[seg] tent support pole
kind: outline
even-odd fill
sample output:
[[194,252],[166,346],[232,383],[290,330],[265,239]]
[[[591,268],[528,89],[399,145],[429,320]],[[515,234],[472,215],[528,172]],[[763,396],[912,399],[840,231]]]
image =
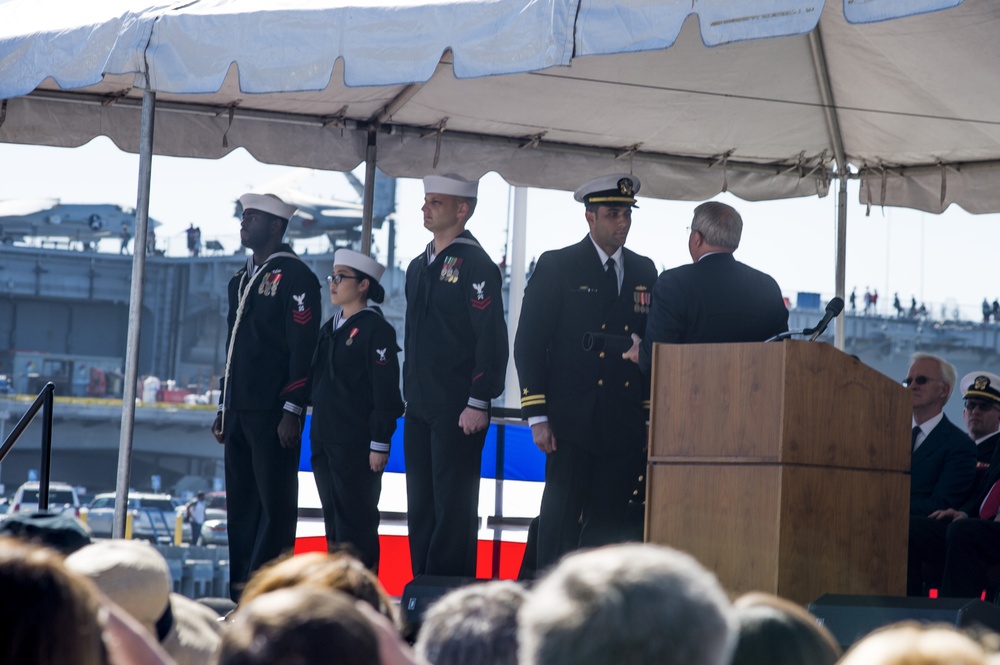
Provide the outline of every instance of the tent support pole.
[[363,201],[363,212],[361,246],[361,252],[366,255],[371,255],[371,239],[373,220],[374,188],[375,183],[377,150],[377,129],[369,128],[367,132],[367,141],[365,167],[365,175]]
[[[514,187],[513,219],[510,242],[511,246],[510,256],[507,257],[510,274],[508,297],[508,321],[510,358],[513,358],[514,331],[517,331],[526,280],[526,239],[527,217],[528,189],[524,187]],[[515,366],[512,361],[508,363],[506,379],[505,407],[511,409],[520,409],[520,389]]]
[[114,517],[112,535],[116,538],[124,537],[128,492],[130,483],[138,368],[138,360],[141,324],[151,175],[155,102],[155,92],[144,89],[141,118],[138,190],[137,195],[136,218],[130,291],[125,368]]
[[[847,178],[842,175],[838,192],[837,220],[835,281],[836,295],[842,299],[846,299],[846,249],[847,227]],[[845,318],[842,314],[835,319],[834,334],[834,346],[839,350],[843,351],[845,347]]]

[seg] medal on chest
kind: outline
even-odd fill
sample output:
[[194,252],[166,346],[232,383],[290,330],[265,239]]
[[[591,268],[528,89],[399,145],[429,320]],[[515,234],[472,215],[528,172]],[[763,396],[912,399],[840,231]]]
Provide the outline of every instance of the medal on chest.
[[352,346],[354,337],[359,333],[359,329],[355,327],[350,330],[349,336],[345,343],[345,346]]
[[641,314],[648,314],[649,312],[651,300],[651,293],[645,285],[636,285],[634,292],[634,312]]
[[444,259],[439,279],[441,281],[451,283],[457,283],[459,278],[459,273],[463,260],[463,259],[456,257],[449,257]]

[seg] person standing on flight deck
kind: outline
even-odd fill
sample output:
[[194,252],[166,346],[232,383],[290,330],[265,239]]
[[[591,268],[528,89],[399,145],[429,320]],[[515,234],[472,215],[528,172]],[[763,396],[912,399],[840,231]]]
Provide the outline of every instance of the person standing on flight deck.
[[335,255],[332,273],[328,278],[331,303],[342,309],[322,326],[310,374],[312,413],[310,436],[313,472],[322,505],[329,551],[346,546],[370,569],[377,571],[380,551],[378,533],[382,473],[388,461],[391,438],[404,409],[399,387],[398,348],[395,331],[376,306],[369,306],[367,302],[381,303],[386,293],[380,284],[385,268],[366,255],[347,249],[338,249]]
[[490,401],[503,391],[508,355],[508,340],[501,293],[502,280],[499,268],[465,227],[477,203],[478,182],[469,182],[455,175],[425,177],[424,225],[434,236],[423,254],[410,261],[406,275],[405,355],[403,372],[406,407],[404,429],[409,539],[413,573],[475,577],[481,455],[490,419]]
[[226,371],[221,379],[219,412],[211,429],[216,439],[225,445],[225,476],[227,493],[231,596],[237,602],[248,577],[259,567],[293,548],[297,521],[298,473],[302,423],[308,398],[307,376],[319,333],[320,285],[315,275],[282,239],[295,208],[272,194],[246,194],[238,199],[243,209],[240,235],[242,244],[253,252],[246,264],[231,279],[228,286],[229,303]]
[[[526,288],[513,352],[521,389],[521,411],[531,427],[533,441],[546,455],[545,484],[538,521],[536,561],[527,552],[523,573],[544,571],[572,549],[605,545],[631,538],[629,512],[646,498],[639,488],[644,479],[646,431],[649,403],[649,378],[622,355],[634,334],[643,336],[657,272],[652,260],[625,248],[641,180],[632,174],[611,174],[592,179],[577,189],[573,197],[583,205],[589,234],[572,245],[542,254]],[[609,340],[606,347],[585,349],[582,338],[588,333],[620,338],[617,348]]]

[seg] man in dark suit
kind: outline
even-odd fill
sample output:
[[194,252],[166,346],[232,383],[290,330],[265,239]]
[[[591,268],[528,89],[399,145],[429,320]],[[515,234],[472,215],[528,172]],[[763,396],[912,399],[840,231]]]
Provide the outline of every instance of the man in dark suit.
[[730,206],[717,202],[706,202],[695,208],[688,244],[693,263],[662,272],[656,281],[646,334],[638,345],[629,352],[629,357],[637,362],[644,373],[650,373],[653,343],[711,343],[763,341],[779,333],[787,331],[788,313],[779,287],[772,277],[735,260],[733,253],[739,246],[743,224],[739,213]]
[[[963,504],[969,498],[976,475],[976,447],[972,440],[948,420],[943,411],[957,377],[954,366],[939,357],[917,352],[911,358],[911,365],[904,383],[910,390],[913,408],[913,431],[911,461],[910,524],[909,529],[907,595],[923,596],[928,588],[937,585],[944,559],[944,545],[948,522],[969,514]],[[963,391],[968,405],[986,399],[1000,401],[1000,385],[992,386],[985,373],[975,373],[963,379]],[[976,381],[979,375],[984,381]]]
[[939,357],[923,353],[915,353],[911,358],[911,365],[903,384],[910,389],[913,409],[913,430],[911,468],[910,515],[925,517],[936,511],[957,507],[966,499],[974,481],[976,465],[976,448],[969,437],[947,419],[942,411],[956,383],[956,372],[954,366]]
[[[635,365],[622,357],[630,342],[629,334],[644,332],[656,270],[651,260],[623,248],[630,228],[632,209],[641,182],[634,175],[618,174],[594,179],[577,190],[574,198],[583,203],[590,233],[579,243],[541,255],[525,290],[519,326],[515,336],[514,357],[520,382],[522,415],[528,419],[536,445],[547,454],[546,479],[538,523],[537,570],[542,571],[567,552],[582,546],[597,546],[622,540],[630,499],[638,496],[637,482],[644,470],[649,386]],[[586,333],[597,334],[597,340],[588,351],[582,342]]]

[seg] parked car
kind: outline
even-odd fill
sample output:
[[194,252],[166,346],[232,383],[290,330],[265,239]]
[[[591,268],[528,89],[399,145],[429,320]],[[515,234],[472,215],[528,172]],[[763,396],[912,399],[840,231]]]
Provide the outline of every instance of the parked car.
[[228,546],[228,532],[227,521],[224,517],[223,519],[207,519],[202,528],[198,544],[201,545],[211,545]]
[[206,520],[219,519],[225,520],[227,517],[226,494],[225,490],[224,491],[208,492],[205,497],[206,503]]
[[[76,489],[67,483],[57,482],[50,482],[48,496],[48,510],[52,512],[60,512],[70,514],[79,517],[80,502]],[[12,498],[7,511],[8,515],[23,512],[36,512],[39,508],[40,483],[36,481],[29,481],[19,487]]]
[[[177,507],[171,495],[130,491],[127,510],[133,514],[132,536],[154,542],[169,543],[173,541],[177,515],[183,513],[181,508]],[[97,494],[87,508],[87,523],[94,535],[98,537],[111,537],[113,524],[115,501],[115,492]],[[191,529],[188,523],[182,522],[182,535],[184,542],[190,541]]]
[[217,545],[228,546],[226,491],[207,492],[205,497],[206,505],[206,520],[202,527],[201,536],[198,545]]

